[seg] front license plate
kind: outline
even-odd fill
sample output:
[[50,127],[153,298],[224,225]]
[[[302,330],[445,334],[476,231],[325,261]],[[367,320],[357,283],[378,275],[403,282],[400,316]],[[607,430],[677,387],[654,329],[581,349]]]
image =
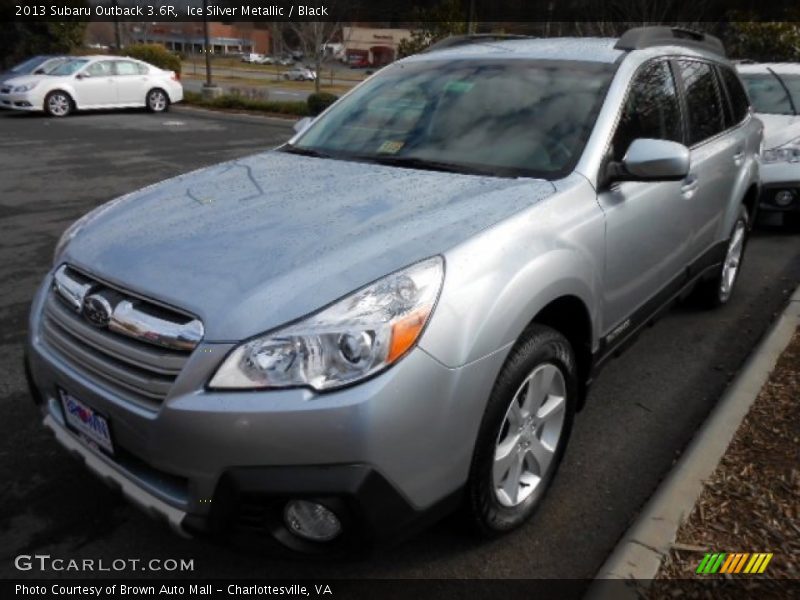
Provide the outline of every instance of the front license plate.
[[88,445],[101,450],[110,455],[114,453],[110,427],[108,419],[73,396],[63,390],[58,389],[60,396],[67,425],[81,437]]

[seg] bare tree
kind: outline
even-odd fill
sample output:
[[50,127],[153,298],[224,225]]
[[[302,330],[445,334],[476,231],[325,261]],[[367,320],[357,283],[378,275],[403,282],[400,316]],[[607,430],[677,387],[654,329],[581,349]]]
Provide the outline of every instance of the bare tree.
[[316,74],[315,85],[315,93],[320,91],[323,62],[326,58],[325,45],[332,43],[341,29],[341,23],[337,22],[295,22],[290,26],[301,46],[301,50],[305,56],[312,58]]

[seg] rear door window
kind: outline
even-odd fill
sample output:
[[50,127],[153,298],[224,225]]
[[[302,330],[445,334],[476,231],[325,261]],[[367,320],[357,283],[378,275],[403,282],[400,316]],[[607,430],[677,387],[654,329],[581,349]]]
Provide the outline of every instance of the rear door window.
[[116,69],[117,75],[123,76],[136,75],[140,74],[140,72],[137,63],[130,61],[116,61]]
[[698,144],[716,135],[725,129],[723,107],[716,80],[711,65],[702,61],[688,60],[676,60],[685,93],[687,109],[688,145]]

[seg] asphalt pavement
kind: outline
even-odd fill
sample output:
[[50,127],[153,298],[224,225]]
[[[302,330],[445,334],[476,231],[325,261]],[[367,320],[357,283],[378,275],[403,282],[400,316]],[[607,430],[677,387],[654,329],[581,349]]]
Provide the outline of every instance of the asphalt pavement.
[[[45,554],[67,558],[193,558],[192,577],[435,578],[591,578],[719,399],[725,387],[800,281],[800,235],[774,230],[757,232],[750,242],[736,295],[729,306],[714,313],[680,305],[644,333],[635,345],[606,368],[593,388],[586,408],[578,416],[563,466],[539,512],[522,530],[491,543],[474,539],[457,518],[448,518],[419,536],[367,559],[327,563],[279,560],[249,555],[204,541],[182,539],[128,505],[59,448],[43,427],[28,394],[21,365],[29,301],[51,262],[53,248],[62,230],[82,213],[120,194],[208,164],[265,150],[285,140],[291,133],[290,122],[187,111],[157,115],[135,112],[82,114],[62,120],[0,112],[0,388],[0,538],[0,577],[80,576],[80,573],[16,571],[13,561],[18,554]],[[136,576],[148,573],[124,572],[92,576]]]

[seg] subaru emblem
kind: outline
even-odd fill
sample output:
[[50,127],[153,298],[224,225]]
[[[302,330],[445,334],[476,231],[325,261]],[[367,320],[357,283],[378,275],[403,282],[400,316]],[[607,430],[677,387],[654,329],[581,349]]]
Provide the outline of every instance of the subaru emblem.
[[99,294],[93,294],[86,297],[84,301],[82,312],[85,318],[93,325],[97,327],[107,327],[112,315],[112,307],[106,298]]

